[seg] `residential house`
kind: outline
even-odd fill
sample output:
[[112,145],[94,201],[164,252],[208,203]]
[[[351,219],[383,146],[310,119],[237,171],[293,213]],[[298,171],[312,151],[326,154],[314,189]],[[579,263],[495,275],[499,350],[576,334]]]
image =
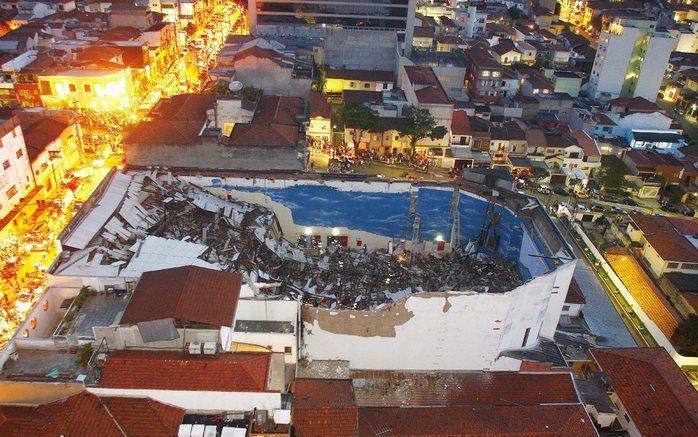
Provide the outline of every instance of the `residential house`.
[[632,174],[638,176],[644,180],[649,180],[661,176],[667,184],[675,184],[681,181],[684,168],[684,164],[672,155],[665,154],[661,154],[651,150],[628,150],[623,155],[622,160],[628,167]]
[[0,169],[0,221],[3,229],[6,224],[4,220],[25,195],[31,191],[35,185],[28,154],[19,120],[18,118],[13,116],[2,121],[0,125]]
[[44,71],[37,76],[41,98],[45,106],[49,108],[57,108],[108,111],[116,109],[125,110],[131,107],[133,103],[134,93],[131,70],[128,66],[105,61],[99,61],[83,65],[75,65],[63,67],[58,67]]
[[518,51],[521,51],[520,62],[525,64],[532,65],[536,63],[537,57],[537,48],[525,41],[520,41],[516,44]]
[[414,28],[413,41],[413,47],[418,50],[431,50],[434,44],[435,31],[433,27],[421,26]]
[[601,167],[601,153],[597,141],[583,130],[571,132],[570,134],[576,141],[578,146],[582,148],[583,155],[582,162],[576,167],[580,169],[588,176],[597,168]]
[[144,30],[156,23],[156,19],[154,13],[145,6],[138,6],[131,4],[119,3],[121,4],[112,4],[109,10],[109,27],[113,29],[119,27],[131,27]]
[[503,40],[499,42],[499,43],[492,47],[492,55],[496,61],[503,65],[509,65],[521,62],[522,54],[517,48],[512,40]]
[[[610,398],[616,413],[614,424],[623,431],[632,436],[649,435],[660,435],[689,436],[698,432],[696,404],[698,395],[685,374],[665,349],[660,347],[645,348],[595,349],[591,351],[591,363],[584,368],[588,379],[601,372],[599,380],[601,392]],[[582,400],[591,405],[594,401]]]
[[503,68],[486,50],[479,48],[475,48],[465,51],[465,56],[468,61],[467,66],[468,69],[465,80],[465,86],[469,91],[472,100],[476,100],[488,102],[495,102],[500,98],[501,90],[501,80]]
[[565,93],[573,97],[578,97],[582,83],[582,79],[580,75],[571,71],[554,71],[551,78],[554,87],[552,92],[559,93]]
[[[462,18],[465,37],[470,39],[475,37],[477,35],[481,35],[485,34],[486,29],[488,12],[481,6],[473,6],[469,5],[465,10],[465,14]],[[455,13],[459,14],[458,9]]]
[[350,128],[345,128],[345,141],[353,143],[358,153],[363,156],[367,151],[376,156],[396,157],[398,155],[409,156],[410,150],[410,138],[400,133],[406,126],[406,119],[393,117],[381,117],[379,126],[376,130],[363,131],[358,139],[358,144],[355,143],[357,138],[355,130]]
[[573,278],[570,283],[567,293],[564,305],[563,305],[561,314],[565,316],[576,317],[580,317],[584,306],[587,303],[584,295],[576,280]]
[[174,23],[164,22],[159,22],[143,30],[139,40],[143,42],[147,43],[149,52],[149,63],[152,80],[156,80],[162,77],[169,69],[179,53],[177,41],[177,31]]
[[341,101],[343,91],[347,90],[376,91],[392,90],[395,82],[395,74],[391,71],[363,70],[335,69],[327,69],[325,77],[326,81],[324,91],[330,98]]
[[695,237],[698,233],[698,221],[687,218],[656,216],[648,216],[632,214],[626,232],[630,240],[640,245],[642,260],[656,278],[664,274],[673,272],[695,274],[698,269],[698,242]]
[[265,94],[307,98],[312,84],[312,63],[280,51],[263,39],[257,39],[244,44],[235,54],[230,65],[235,71],[235,79],[241,82],[246,86],[252,86],[264,90]]
[[[436,125],[445,127],[447,131],[450,131],[454,106],[452,102],[448,97],[441,83],[431,67],[417,66],[403,66],[399,74],[398,83],[404,91],[409,103],[420,108],[427,109],[435,119]],[[436,166],[441,166],[441,159],[449,145],[451,135],[447,134],[443,138],[434,140],[427,138],[420,140],[417,144],[417,152],[426,156],[434,157]]]
[[26,146],[36,185],[42,187],[42,194],[46,199],[55,195],[68,179],[66,177],[69,171],[77,167],[82,160],[81,149],[77,127],[72,121],[62,120],[56,117],[40,116],[26,116],[22,114],[20,118]]
[[321,143],[331,141],[332,135],[331,108],[325,97],[322,93],[315,91],[310,91],[309,99],[310,113],[309,125],[307,135],[313,140]]
[[532,97],[538,94],[552,94],[554,91],[554,84],[545,75],[542,71],[532,68],[518,69],[516,74],[521,82],[521,95]]

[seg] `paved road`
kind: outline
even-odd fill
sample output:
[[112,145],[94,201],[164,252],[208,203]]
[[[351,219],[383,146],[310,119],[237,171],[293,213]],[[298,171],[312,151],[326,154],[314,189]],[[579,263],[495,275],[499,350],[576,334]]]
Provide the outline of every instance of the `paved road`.
[[571,237],[565,227],[555,220],[557,225],[565,236],[578,259],[574,274],[574,278],[577,282],[585,297],[586,303],[583,309],[583,316],[592,332],[598,336],[597,344],[602,347],[637,347],[637,343],[620,315],[582,252]]

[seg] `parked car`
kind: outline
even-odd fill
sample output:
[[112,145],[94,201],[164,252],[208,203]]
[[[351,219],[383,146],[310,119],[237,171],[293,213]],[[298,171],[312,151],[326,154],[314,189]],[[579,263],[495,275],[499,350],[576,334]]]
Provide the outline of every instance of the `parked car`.
[[549,194],[551,193],[551,189],[549,186],[545,185],[541,185],[536,188],[537,192],[544,194]]
[[621,208],[618,206],[614,205],[610,207],[610,211],[617,214],[625,213],[625,211]]
[[622,199],[622,203],[631,206],[638,206],[638,203],[633,199],[629,197],[626,197]]
[[691,208],[685,205],[681,205],[678,212],[679,212],[683,215],[690,217],[692,217],[695,215],[695,211]]
[[557,185],[552,188],[553,193],[557,194],[558,195],[565,196],[569,194],[566,189],[562,186]]
[[620,201],[621,200],[617,197],[613,195],[608,194],[604,194],[601,196],[601,200],[608,202],[615,203],[619,203]]
[[606,210],[606,209],[603,205],[596,203],[591,203],[589,207],[591,211],[596,212],[605,212]]
[[671,204],[673,203],[667,202],[665,201],[660,204],[660,208],[662,211],[669,212],[678,212],[678,210],[675,205]]

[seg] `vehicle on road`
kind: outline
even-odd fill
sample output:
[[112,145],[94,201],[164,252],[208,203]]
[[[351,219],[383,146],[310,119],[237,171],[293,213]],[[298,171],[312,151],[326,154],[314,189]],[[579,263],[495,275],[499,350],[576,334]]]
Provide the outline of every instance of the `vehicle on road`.
[[575,197],[577,197],[579,199],[587,199],[590,197],[589,194],[579,191],[581,192],[575,192]]
[[695,215],[695,211],[691,208],[685,205],[680,205],[679,209],[678,207],[680,213],[688,217],[692,217]]
[[609,194],[604,194],[602,195],[601,196],[601,200],[612,203],[618,203],[621,201],[620,200],[617,196]]
[[614,213],[619,214],[625,213],[625,211],[621,208],[618,206],[614,205],[612,206],[611,206],[609,210]]
[[551,193],[551,189],[549,186],[545,185],[541,185],[536,188],[537,192],[544,194],[549,194]]
[[603,205],[596,203],[592,203],[589,205],[590,211],[597,212],[605,212],[606,210],[606,209]]
[[662,211],[669,212],[678,212],[678,210],[676,206],[669,202],[665,201],[660,204],[660,208]]
[[557,185],[559,186],[554,186],[552,189],[553,193],[557,194],[558,195],[565,196],[569,194],[566,189],[562,186]]
[[633,199],[629,197],[626,197],[622,199],[622,203],[631,206],[638,206],[638,203]]

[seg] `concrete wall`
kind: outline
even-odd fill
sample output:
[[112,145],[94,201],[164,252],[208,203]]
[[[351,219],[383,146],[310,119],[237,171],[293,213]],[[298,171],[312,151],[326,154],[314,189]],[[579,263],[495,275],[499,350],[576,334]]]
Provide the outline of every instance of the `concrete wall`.
[[325,45],[325,62],[328,67],[340,68],[395,71],[397,48],[397,33],[393,31],[345,29],[337,28],[327,28],[326,32]]
[[[614,98],[620,96],[632,52],[639,33],[638,29],[632,28],[624,28],[622,35],[614,35],[607,32],[602,32],[600,39],[600,49],[597,51],[589,82],[589,89],[590,93],[593,97],[597,97],[602,93],[608,93]],[[607,47],[603,51],[601,47]]]
[[235,70],[235,79],[241,82],[246,86],[253,86],[264,90],[264,95],[275,95],[301,97],[307,100],[312,82],[312,78],[297,78],[292,76],[292,68],[289,67],[283,68],[276,63],[266,58],[259,58],[248,56],[236,62],[234,66]]
[[255,409],[266,410],[273,414],[273,410],[281,409],[281,393],[265,392],[239,392],[205,391],[161,390],[137,389],[115,389],[95,387],[88,387],[86,391],[102,396],[115,396],[146,397],[193,412],[248,412]]
[[[289,300],[274,301],[268,300],[242,299],[237,302],[235,321],[241,320],[254,321],[280,321],[292,323],[294,328],[293,333],[255,332],[241,332],[233,330],[231,337],[233,342],[252,344],[266,347],[271,346],[271,351],[284,354],[284,361],[288,364],[296,364],[298,357],[298,322],[300,318],[300,307],[298,302]],[[291,353],[285,353],[285,347],[291,347]]]
[[136,166],[150,166],[154,165],[171,167],[213,169],[270,170],[300,170],[304,168],[304,164],[298,157],[298,152],[295,148],[287,147],[249,147],[227,146],[220,145],[215,138],[204,138],[202,144],[182,145],[169,145],[147,146],[123,144],[127,163]]
[[93,330],[96,344],[99,344],[104,338],[111,350],[132,349],[152,349],[175,350],[183,350],[187,343],[198,342],[202,343],[209,342],[221,343],[220,330],[216,329],[184,329],[178,328],[179,338],[167,341],[144,342],[136,325],[119,325],[121,326],[103,327],[94,327]]
[[651,37],[646,50],[635,88],[634,97],[642,97],[652,102],[656,101],[657,95],[663,79],[670,55],[676,43],[676,40],[665,35],[661,36]]
[[504,350],[521,348],[528,328],[527,348],[535,346],[540,335],[552,337],[564,299],[564,293],[553,294],[566,280],[568,284],[575,264],[570,264],[567,268],[538,277],[508,293],[480,293],[464,291],[414,294],[373,312],[323,309],[303,307],[303,331],[302,356],[308,359],[329,360],[348,360],[350,368],[371,369],[446,370],[519,370],[519,361],[499,356]]

